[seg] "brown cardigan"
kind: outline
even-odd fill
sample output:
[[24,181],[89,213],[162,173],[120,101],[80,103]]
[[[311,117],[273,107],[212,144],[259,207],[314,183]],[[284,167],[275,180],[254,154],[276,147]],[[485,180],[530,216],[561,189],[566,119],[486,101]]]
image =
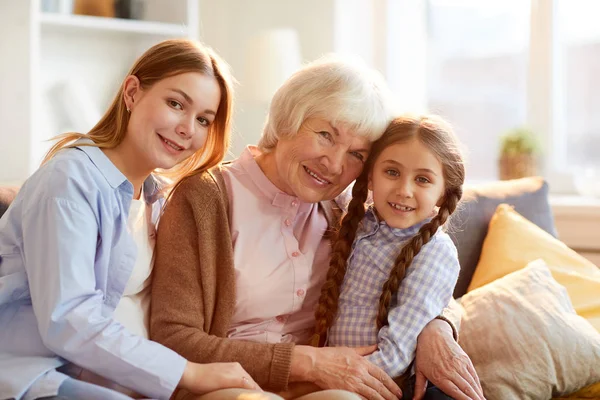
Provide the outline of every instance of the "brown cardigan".
[[[177,352],[190,361],[199,363],[222,362],[239,362],[263,389],[274,391],[287,389],[294,343],[266,344],[225,338],[236,304],[233,248],[228,219],[228,195],[219,169],[185,178],[171,197],[160,220],[157,236],[153,274],[150,334],[151,339],[163,344]],[[331,202],[321,203],[324,212],[331,225],[339,214],[331,209]]]

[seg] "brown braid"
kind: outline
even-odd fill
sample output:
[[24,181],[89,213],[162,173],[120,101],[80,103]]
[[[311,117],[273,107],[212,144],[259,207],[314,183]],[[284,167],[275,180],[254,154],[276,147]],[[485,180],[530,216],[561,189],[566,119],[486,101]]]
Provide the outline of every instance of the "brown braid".
[[310,344],[316,347],[322,345],[321,340],[329,327],[330,327],[337,312],[340,289],[346,271],[347,261],[351,251],[351,247],[356,235],[358,227],[365,214],[365,204],[368,194],[368,168],[364,168],[363,172],[356,181],[353,187],[352,194],[352,199],[348,207],[348,211],[342,219],[340,229],[333,242],[330,265],[325,282],[321,290],[319,301],[315,314],[316,324],[315,331]]
[[379,309],[377,319],[377,325],[378,329],[388,324],[387,317],[392,297],[396,294],[401,283],[405,276],[406,270],[410,265],[423,246],[428,243],[435,234],[440,226],[444,225],[448,218],[455,210],[462,196],[462,187],[458,186],[447,190],[442,204],[437,215],[428,223],[421,227],[418,233],[403,247],[395,261],[395,264],[387,281],[384,283],[379,303]]

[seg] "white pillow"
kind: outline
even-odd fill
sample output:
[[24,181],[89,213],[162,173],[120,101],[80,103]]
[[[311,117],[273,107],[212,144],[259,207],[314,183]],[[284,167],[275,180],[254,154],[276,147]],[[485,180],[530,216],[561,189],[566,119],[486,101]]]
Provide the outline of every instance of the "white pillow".
[[523,269],[512,273],[466,294],[460,301],[464,309],[459,342],[471,359],[482,383],[487,400],[502,399],[549,399],[554,396],[569,394],[587,385],[600,381],[600,334],[583,318],[576,315],[565,288],[555,281],[543,260],[536,260]]

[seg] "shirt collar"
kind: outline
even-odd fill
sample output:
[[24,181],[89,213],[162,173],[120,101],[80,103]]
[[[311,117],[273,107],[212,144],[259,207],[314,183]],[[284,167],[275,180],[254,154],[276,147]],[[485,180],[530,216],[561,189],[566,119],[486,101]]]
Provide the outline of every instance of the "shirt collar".
[[93,145],[94,143],[91,139],[85,138],[75,141],[75,147],[76,147],[86,153],[90,159],[102,174],[110,185],[112,187],[116,189],[128,179],[125,176],[112,162],[104,153],[100,148]]
[[378,228],[390,233],[397,237],[402,239],[406,239],[411,237],[417,234],[420,228],[427,223],[431,221],[431,218],[428,218],[410,227],[406,228],[395,228],[391,227],[384,221],[380,221],[376,213],[373,205],[370,205],[366,211],[365,216],[365,229],[371,232],[376,231]]
[[[90,159],[106,179],[110,186],[116,189],[127,182],[127,189],[133,196],[133,187],[122,172],[118,169],[99,147],[93,146],[94,142],[88,138],[80,138],[75,143],[75,147],[85,152]],[[144,182],[143,187],[144,196],[146,203],[151,204],[158,200],[162,195],[163,182],[160,182],[158,178],[151,174]]]
[[256,146],[247,146],[238,159],[241,166],[259,190],[270,200],[272,205],[280,207],[285,207],[295,200],[300,205],[299,209],[303,209],[306,205],[310,206],[311,204],[302,202],[296,197],[283,192],[266,176],[254,158],[262,153]]

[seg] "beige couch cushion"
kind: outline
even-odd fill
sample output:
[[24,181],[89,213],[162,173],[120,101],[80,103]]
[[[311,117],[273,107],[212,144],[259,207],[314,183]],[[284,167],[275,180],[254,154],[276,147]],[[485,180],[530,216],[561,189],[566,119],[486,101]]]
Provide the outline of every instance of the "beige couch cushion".
[[461,329],[460,344],[471,358],[480,378],[487,399],[549,399],[554,396],[571,393],[587,385],[600,381],[600,334],[583,318],[576,315],[566,290],[554,280],[543,260],[537,260],[522,269],[466,294],[461,301],[464,311]]

